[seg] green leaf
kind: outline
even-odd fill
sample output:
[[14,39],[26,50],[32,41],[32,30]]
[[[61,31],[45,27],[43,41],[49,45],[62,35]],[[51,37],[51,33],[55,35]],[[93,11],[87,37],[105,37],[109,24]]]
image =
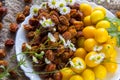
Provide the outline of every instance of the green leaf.
[[110,25],[111,27],[107,29],[107,30],[110,36],[111,35],[113,37],[117,37],[117,46],[120,47],[120,31],[118,31],[118,27],[120,26],[120,19],[116,18],[117,17],[113,18],[105,17],[104,20],[106,20],[110,22]]

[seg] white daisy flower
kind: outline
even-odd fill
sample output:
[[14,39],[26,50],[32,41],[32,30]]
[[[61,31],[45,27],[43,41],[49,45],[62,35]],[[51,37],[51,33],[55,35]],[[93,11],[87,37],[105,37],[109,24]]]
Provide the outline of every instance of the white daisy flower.
[[45,24],[46,18],[44,17],[42,18],[44,19],[39,21],[42,26],[42,27],[46,28],[47,26],[46,22]]
[[96,63],[99,64],[104,60],[105,56],[105,54],[103,53],[99,53],[96,58]]
[[100,54],[93,55],[88,59],[95,61],[96,64],[100,64],[104,59],[105,58],[105,54],[103,53],[98,53]]
[[67,45],[71,50],[76,51],[76,49],[73,43],[72,44],[70,40],[67,40]]
[[48,24],[48,26],[52,27],[55,26],[55,22],[54,24],[51,19],[48,19],[44,22]]
[[38,15],[38,12],[40,8],[41,7],[37,5],[33,5],[30,9],[30,14],[35,15],[35,16]]
[[48,38],[51,40],[49,41],[56,42],[56,40],[54,36],[50,33],[48,33]]
[[42,27],[46,28],[48,27],[52,27],[56,24],[54,23],[53,23],[51,19],[47,19],[44,17],[42,18],[44,19],[39,21],[42,26]]
[[60,34],[59,37],[63,44],[66,49],[67,47],[74,51],[76,51],[76,49],[73,43],[72,44],[70,40],[67,40],[67,43],[65,40]]
[[93,49],[93,51],[98,52],[102,50],[103,48],[103,46],[101,46],[95,45]]
[[27,43],[25,44],[26,46],[26,48],[31,49],[33,48]]
[[53,31],[56,31],[56,28],[53,28]]
[[73,67],[75,67],[74,63],[70,60],[69,61],[70,65]]
[[77,60],[76,63],[77,63],[76,66],[77,69],[84,68],[84,67],[83,63],[79,60]]
[[2,65],[0,65],[0,68],[4,69],[6,68]]
[[70,5],[74,5],[76,1],[77,0],[66,0],[67,4]]
[[59,1],[58,2],[58,6],[57,7],[59,11],[61,7],[62,8],[66,6],[67,5],[65,0],[61,0]]
[[40,8],[45,9],[47,8],[47,2],[42,2],[40,6]]
[[63,39],[62,35],[59,34],[59,37],[62,42],[64,45],[64,47],[67,47],[67,45],[64,38]]
[[77,69],[79,69],[84,68],[84,67],[83,63],[79,60],[76,61],[76,63],[74,63],[70,60],[69,62],[71,66]]
[[51,61],[46,58],[45,59],[45,63],[47,64],[51,64]]
[[48,0],[48,6],[52,9],[58,8],[57,7],[58,3],[57,0]]
[[70,13],[70,8],[68,7],[62,7],[64,8],[60,8],[60,14],[64,15]]
[[44,55],[46,53],[43,51],[42,50],[40,54]]
[[38,63],[39,63],[38,60],[35,56],[32,56],[32,58],[33,62]]

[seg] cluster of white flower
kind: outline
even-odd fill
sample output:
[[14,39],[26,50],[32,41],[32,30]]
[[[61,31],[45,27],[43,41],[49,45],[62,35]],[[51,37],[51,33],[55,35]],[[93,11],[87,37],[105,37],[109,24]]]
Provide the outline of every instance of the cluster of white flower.
[[[39,11],[39,9],[42,9],[40,8],[45,9],[46,9],[46,7],[47,3],[46,2],[42,3],[39,7],[39,5],[33,5],[30,9],[30,14],[33,16],[37,16]],[[55,25],[55,23],[53,23],[51,19],[46,19],[44,16],[43,19],[39,21],[42,26],[42,27],[46,28],[47,27],[51,27]]]
[[55,22],[54,24],[51,19],[46,19],[44,16],[42,20],[40,20],[40,25],[41,23],[42,27],[47,28],[47,27],[51,27],[55,26]]
[[75,0],[48,0],[48,6],[52,9],[57,9],[61,12],[59,13],[63,15],[70,13],[70,8],[66,6],[69,5],[75,5],[73,4],[77,1]]
[[[65,39],[61,36],[63,35],[59,35],[60,40],[61,40],[63,45],[64,45],[65,48],[69,48],[74,51],[76,51],[76,49],[73,43],[72,44],[70,40],[65,41]],[[49,40],[53,42],[56,42],[56,38],[54,37],[52,33],[49,32],[48,35]]]
[[59,35],[59,37],[63,44],[66,49],[67,47],[74,51],[76,51],[76,49],[73,43],[72,44],[70,40],[65,41],[65,39],[61,36],[63,35]]
[[103,48],[103,46],[101,46],[95,45],[93,49],[93,51],[98,52],[102,50]]
[[79,69],[84,68],[84,64],[79,60],[76,61],[76,64],[74,63],[70,60],[69,61],[70,65],[75,68]]
[[[58,9],[60,13],[60,14],[64,15],[70,13],[70,8],[66,6],[69,5],[75,5],[73,4],[77,1],[75,0],[48,0],[48,6],[52,9]],[[47,2],[45,2],[40,5],[33,5],[30,9],[30,14],[36,16],[38,15],[39,9],[42,9],[40,8],[45,9],[47,8]],[[55,23],[53,23],[51,19],[47,19],[43,17],[43,20],[40,20],[40,24],[43,25],[41,26],[46,28],[47,27],[51,27],[55,25]]]
[[105,54],[104,53],[101,53],[93,55],[88,59],[95,61],[96,64],[100,64],[104,59],[105,58]]
[[32,61],[36,63],[39,63],[38,59],[39,57],[39,59],[42,58],[45,53],[44,51],[40,51],[42,52],[38,54],[39,53],[33,53],[36,55],[32,56]]

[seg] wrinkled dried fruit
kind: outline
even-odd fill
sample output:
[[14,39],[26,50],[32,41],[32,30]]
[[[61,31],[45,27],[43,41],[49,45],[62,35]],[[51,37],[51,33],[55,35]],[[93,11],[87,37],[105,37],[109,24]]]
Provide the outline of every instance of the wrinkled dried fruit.
[[16,19],[17,23],[20,23],[24,21],[25,19],[25,15],[22,13],[18,13]]
[[33,38],[35,36],[34,31],[30,31],[32,32],[28,32],[27,37],[29,38]]
[[117,17],[120,18],[120,11],[117,11],[116,14]]
[[32,3],[32,0],[24,0],[25,3]]
[[2,7],[2,2],[0,2],[0,7]]
[[29,24],[32,26],[38,27],[40,24],[38,19],[32,18],[29,20]]
[[48,79],[44,79],[47,80],[55,80],[51,78],[46,78]]
[[0,60],[0,65],[2,65],[6,67],[8,66],[8,62],[4,60]]
[[14,44],[14,40],[13,39],[9,39],[5,41],[5,46],[13,46]]
[[0,28],[1,30],[3,26],[1,22],[0,23]]
[[73,4],[75,5],[69,6],[73,9],[77,9],[78,11],[79,9],[80,4],[78,3]]
[[59,20],[57,16],[53,15],[52,14],[51,19],[55,24],[58,24],[59,22]]
[[14,23],[11,23],[10,26],[10,31],[12,32],[16,32],[18,29],[18,24]]
[[58,72],[54,73],[54,80],[62,80],[62,76],[61,72]]
[[26,49],[26,43],[23,43],[22,46],[22,51],[24,52]]
[[67,18],[64,16],[60,16],[59,19],[61,24],[69,26],[69,22]]
[[58,25],[58,28],[59,32],[63,33],[64,32],[68,29],[68,26],[64,25]]
[[19,78],[18,77],[17,73],[13,70],[11,70],[9,71],[10,77],[10,78],[15,79]]
[[54,54],[52,50],[48,50],[45,54],[46,58],[51,61],[55,60],[54,59]]
[[4,49],[0,49],[0,58],[4,58],[6,55],[6,51]]
[[25,30],[30,31],[34,28],[30,25],[28,24],[25,24],[24,27]]
[[5,7],[0,7],[0,21],[7,13],[7,8]]
[[62,35],[65,40],[70,40],[72,37],[71,33],[67,31],[62,34],[64,35]]
[[45,69],[45,71],[50,72],[55,70],[56,69],[56,65],[54,64],[48,64]]
[[26,17],[27,16],[30,14],[30,6],[25,6],[24,11],[23,9],[23,13]]

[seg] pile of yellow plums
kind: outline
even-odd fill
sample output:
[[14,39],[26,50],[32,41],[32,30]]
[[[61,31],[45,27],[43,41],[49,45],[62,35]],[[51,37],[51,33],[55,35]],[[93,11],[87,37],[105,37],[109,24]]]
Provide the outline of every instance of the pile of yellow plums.
[[100,80],[104,80],[105,76],[106,78],[107,73],[115,73],[117,69],[117,65],[118,67],[116,60],[117,53],[115,48],[116,44],[116,37],[111,37],[106,29],[109,28],[110,28],[110,22],[104,19],[106,15],[106,9],[104,7],[100,6],[98,6],[94,8],[90,7],[92,6],[86,3],[82,3],[81,5],[80,3],[80,10],[83,14],[85,16],[83,21],[86,27],[82,30],[82,33],[84,37],[80,37],[80,39],[78,41],[78,45],[79,47],[74,54],[74,56],[69,62],[71,66],[72,67],[67,67],[60,70],[63,76],[62,80],[96,80],[96,79]]

